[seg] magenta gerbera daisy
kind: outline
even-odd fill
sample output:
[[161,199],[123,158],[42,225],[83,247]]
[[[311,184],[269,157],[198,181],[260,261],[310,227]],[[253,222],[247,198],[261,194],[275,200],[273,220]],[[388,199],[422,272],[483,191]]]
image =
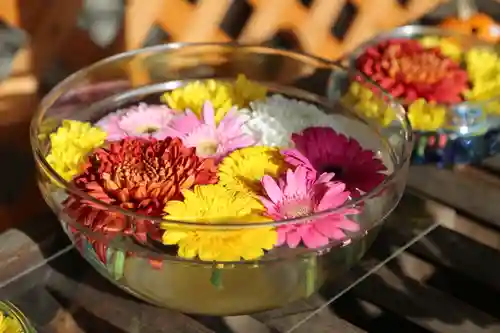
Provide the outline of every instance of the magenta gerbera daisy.
[[202,157],[211,157],[219,159],[225,156],[236,149],[247,147],[253,145],[255,141],[254,137],[242,131],[242,126],[247,119],[245,115],[241,114],[234,108],[230,109],[217,125],[214,115],[214,108],[211,102],[208,101],[204,103],[201,118],[198,118],[196,114],[189,109],[185,111],[183,115],[179,116],[172,120],[171,125],[170,136],[179,137],[187,147],[196,147],[196,154]]
[[[299,165],[294,171],[288,169],[284,177],[276,181],[268,175],[264,176],[261,181],[266,196],[260,198],[267,211],[267,215],[275,220],[288,219],[312,215],[310,214],[340,207],[348,200],[350,193],[345,190],[345,183],[332,181],[333,173],[322,173],[316,180],[308,177],[309,170]],[[291,249],[296,247],[302,242],[307,248],[318,248],[326,245],[332,240],[340,240],[346,237],[344,230],[353,231],[359,231],[358,224],[346,218],[347,215],[360,213],[356,208],[342,208],[335,212],[319,217],[313,217],[306,223],[281,225],[277,227],[278,238],[277,245],[287,244]]]
[[101,119],[96,125],[108,133],[107,139],[111,141],[118,141],[128,137],[149,138],[154,138],[160,140],[164,140],[167,136],[168,125],[175,115],[174,111],[163,105],[149,105],[142,102],[136,106],[119,110]]
[[352,196],[358,196],[362,193],[369,192],[381,183],[385,177],[386,167],[380,159],[376,157],[373,151],[363,149],[361,145],[355,140],[338,133],[330,127],[311,127],[306,129],[300,134],[292,134],[292,140],[295,145],[295,149],[284,150],[283,153],[286,162],[295,166],[302,166],[306,168],[310,171],[309,176],[315,177],[317,175],[325,172],[334,173],[334,179],[345,183]]

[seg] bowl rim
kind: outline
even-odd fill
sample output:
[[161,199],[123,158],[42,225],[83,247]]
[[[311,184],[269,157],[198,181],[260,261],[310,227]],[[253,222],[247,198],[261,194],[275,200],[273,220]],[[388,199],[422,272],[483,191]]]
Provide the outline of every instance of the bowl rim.
[[[360,70],[356,68],[356,61],[363,52],[368,48],[390,39],[414,39],[414,36],[426,36],[424,35],[440,37],[455,37],[473,42],[473,46],[485,47],[494,49],[499,48],[499,45],[490,42],[484,41],[474,36],[452,30],[434,26],[414,25],[405,25],[384,31],[374,36],[353,49],[346,58],[349,69],[360,71]],[[451,109],[459,109],[480,103],[489,103],[495,101],[500,100],[500,92],[499,95],[483,100],[472,101],[470,100],[465,100],[461,102],[451,104],[435,103],[438,105],[443,105],[448,107]],[[393,97],[392,95],[383,89],[380,89],[389,94],[396,103],[407,107],[407,104],[402,99]],[[421,132],[437,132],[435,131],[418,131]]]
[[299,217],[274,221],[243,223],[236,223],[229,221],[213,223],[205,223],[177,220],[166,220],[161,217],[148,216],[124,209],[114,205],[105,203],[91,196],[77,187],[69,181],[64,180],[50,165],[43,154],[38,140],[39,130],[39,124],[42,120],[46,109],[52,106],[55,101],[67,92],[65,88],[75,81],[85,76],[87,72],[115,61],[149,52],[153,53],[174,51],[180,49],[200,47],[219,47],[237,49],[243,49],[256,53],[268,53],[275,52],[281,56],[304,61],[313,61],[333,70],[337,68],[347,72],[351,72],[365,80],[381,91],[388,104],[398,106],[394,98],[383,89],[374,81],[356,69],[351,69],[334,60],[330,60],[300,51],[294,51],[254,44],[244,44],[233,42],[222,43],[216,42],[177,42],[151,46],[123,52],[100,60],[75,72],[56,85],[42,100],[31,118],[30,127],[30,136],[31,146],[36,163],[41,165],[52,179],[56,181],[66,191],[93,203],[98,207],[132,218],[131,224],[135,224],[135,219],[149,221],[156,225],[165,224],[180,227],[195,227],[202,230],[206,229],[231,230],[307,223],[314,218],[320,218],[351,207],[366,200],[376,196],[380,193],[403,173],[411,155],[414,137],[409,119],[402,106],[393,109],[402,123],[404,138],[405,150],[399,157],[397,162],[393,166],[393,172],[385,177],[381,183],[369,192],[365,193],[358,197],[350,197],[344,204],[339,207]]

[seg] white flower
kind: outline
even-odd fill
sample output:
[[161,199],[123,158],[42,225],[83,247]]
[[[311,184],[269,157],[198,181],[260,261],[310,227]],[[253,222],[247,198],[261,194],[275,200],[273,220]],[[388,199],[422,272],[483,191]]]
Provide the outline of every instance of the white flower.
[[301,101],[286,98],[281,95],[272,95],[265,100],[251,103],[250,108],[241,110],[242,113],[248,115],[249,119],[243,127],[243,130],[257,139],[257,145],[261,145],[279,147],[292,147],[291,136],[292,133],[298,133],[309,127],[318,126],[330,126],[334,127],[335,119],[330,115],[325,114],[323,111],[314,105]]

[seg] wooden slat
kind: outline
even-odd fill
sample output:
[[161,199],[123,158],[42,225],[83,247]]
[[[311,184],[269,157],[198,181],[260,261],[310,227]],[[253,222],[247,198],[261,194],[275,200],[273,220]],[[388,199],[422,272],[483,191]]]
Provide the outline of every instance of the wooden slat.
[[446,204],[462,212],[477,218],[496,227],[500,227],[500,204],[500,187],[483,179],[474,177],[468,177],[452,170],[438,169],[432,166],[415,166],[410,168],[408,183],[409,187],[428,197]]
[[[461,234],[444,227],[439,227],[424,237],[422,241],[415,244],[409,251],[418,255],[428,260],[439,264],[487,285],[500,292],[500,252],[497,250],[479,243]],[[403,244],[407,242],[409,238],[400,234],[388,231],[386,234],[381,235],[384,239],[396,243]]]
[[[390,263],[382,268],[356,287],[353,292],[359,297],[398,314],[434,333],[492,333],[500,331],[500,321],[440,291],[421,283],[412,277],[404,274],[398,266]],[[405,256],[411,256],[403,253],[398,259],[403,261]]]
[[141,302],[119,290],[88,266],[81,276],[74,274],[73,270],[78,270],[77,265],[87,265],[78,259],[79,255],[75,253],[76,259],[72,265],[67,263],[60,267],[49,276],[47,280],[47,288],[57,299],[66,304],[78,324],[86,333],[115,331],[132,332],[185,333],[215,333],[188,316],[176,311],[160,308]]
[[[256,315],[253,317],[280,332],[286,332],[299,323],[306,316],[314,311],[325,303],[324,299],[317,295],[315,295],[304,301],[298,301],[283,308]],[[308,321],[306,325],[301,325],[297,328],[292,331],[298,333],[364,333],[365,331],[353,325],[346,321],[339,318],[330,311],[321,311],[315,316],[313,320]]]

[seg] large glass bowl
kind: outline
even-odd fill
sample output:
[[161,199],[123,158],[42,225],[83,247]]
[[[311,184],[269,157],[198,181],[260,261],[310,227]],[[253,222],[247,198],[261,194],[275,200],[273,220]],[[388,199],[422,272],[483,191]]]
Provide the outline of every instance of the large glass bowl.
[[[58,216],[64,229],[79,251],[96,270],[119,287],[150,303],[190,313],[217,315],[239,315],[279,307],[295,300],[307,297],[316,291],[327,278],[333,279],[359,260],[376,236],[381,223],[397,204],[404,190],[412,144],[412,132],[402,107],[394,102],[369,80],[334,63],[304,54],[257,46],[242,46],[230,44],[167,44],[124,53],[105,59],[70,76],[45,97],[33,118],[31,126],[31,142],[38,169],[39,186],[47,203]],[[158,93],[176,88],[194,80],[213,79],[232,81],[240,74],[267,87],[270,93],[278,93],[316,105],[335,120],[335,130],[359,141],[364,148],[373,150],[387,168],[384,179],[375,189],[356,198],[350,198],[343,207],[360,207],[364,212],[353,217],[361,226],[361,230],[319,249],[295,248],[275,248],[258,260],[223,263],[181,259],[152,241],[141,244],[135,242],[125,232],[111,239],[88,229],[78,219],[70,218],[63,208],[63,203],[69,195],[83,198],[91,202],[96,210],[111,211],[136,226],[145,219],[157,224],[162,222],[161,218],[152,218],[114,207],[89,196],[62,179],[51,167],[45,158],[50,146],[49,136],[66,119],[94,122],[119,107],[143,101],[157,101]],[[350,78],[363,81],[385,96],[380,103],[392,110],[395,120],[389,128],[382,128],[359,116],[348,103],[329,100],[324,95],[331,72],[342,72]],[[236,229],[263,227],[263,224],[239,224],[233,222],[195,223],[176,221],[173,225],[182,225],[205,232],[229,232]],[[276,221],[270,224],[307,223],[307,217],[294,220]]]
[[[500,82],[498,78],[500,74],[500,49],[498,45],[487,43],[469,35],[465,35],[449,30],[432,27],[412,25],[397,28],[380,34],[359,46],[347,58],[350,67],[359,69],[379,83],[407,110],[415,137],[415,143],[412,164],[435,164],[439,166],[452,166],[458,164],[479,163],[485,158],[500,152],[499,138],[500,132]],[[396,65],[408,60],[416,66],[427,65],[434,60],[427,60],[419,55],[411,55],[402,60],[384,59],[375,60],[380,54],[374,56],[373,67],[366,66],[366,62],[362,61],[364,68],[360,68],[359,58],[364,57],[375,48],[391,41],[402,41],[406,40],[417,40],[426,48],[438,48],[446,58],[454,60],[468,76],[468,82],[464,89],[460,101],[440,101],[436,92],[439,88],[431,88],[441,84],[452,87],[458,81],[451,77],[452,71],[422,70],[412,73],[416,79],[412,84],[424,86],[425,75],[433,83],[426,88],[430,91],[427,107],[417,103],[413,104],[399,96],[402,87],[389,81],[405,75],[404,71],[392,66],[393,74],[389,78],[387,68],[379,71],[384,62],[393,61]],[[375,121],[387,122],[390,115],[384,116],[382,112],[366,107],[366,93],[355,96],[365,105],[365,115],[371,117]],[[352,94],[347,86],[344,92],[352,99],[358,92]],[[342,78],[335,77],[332,79],[342,81]],[[339,93],[335,89],[331,93]]]

